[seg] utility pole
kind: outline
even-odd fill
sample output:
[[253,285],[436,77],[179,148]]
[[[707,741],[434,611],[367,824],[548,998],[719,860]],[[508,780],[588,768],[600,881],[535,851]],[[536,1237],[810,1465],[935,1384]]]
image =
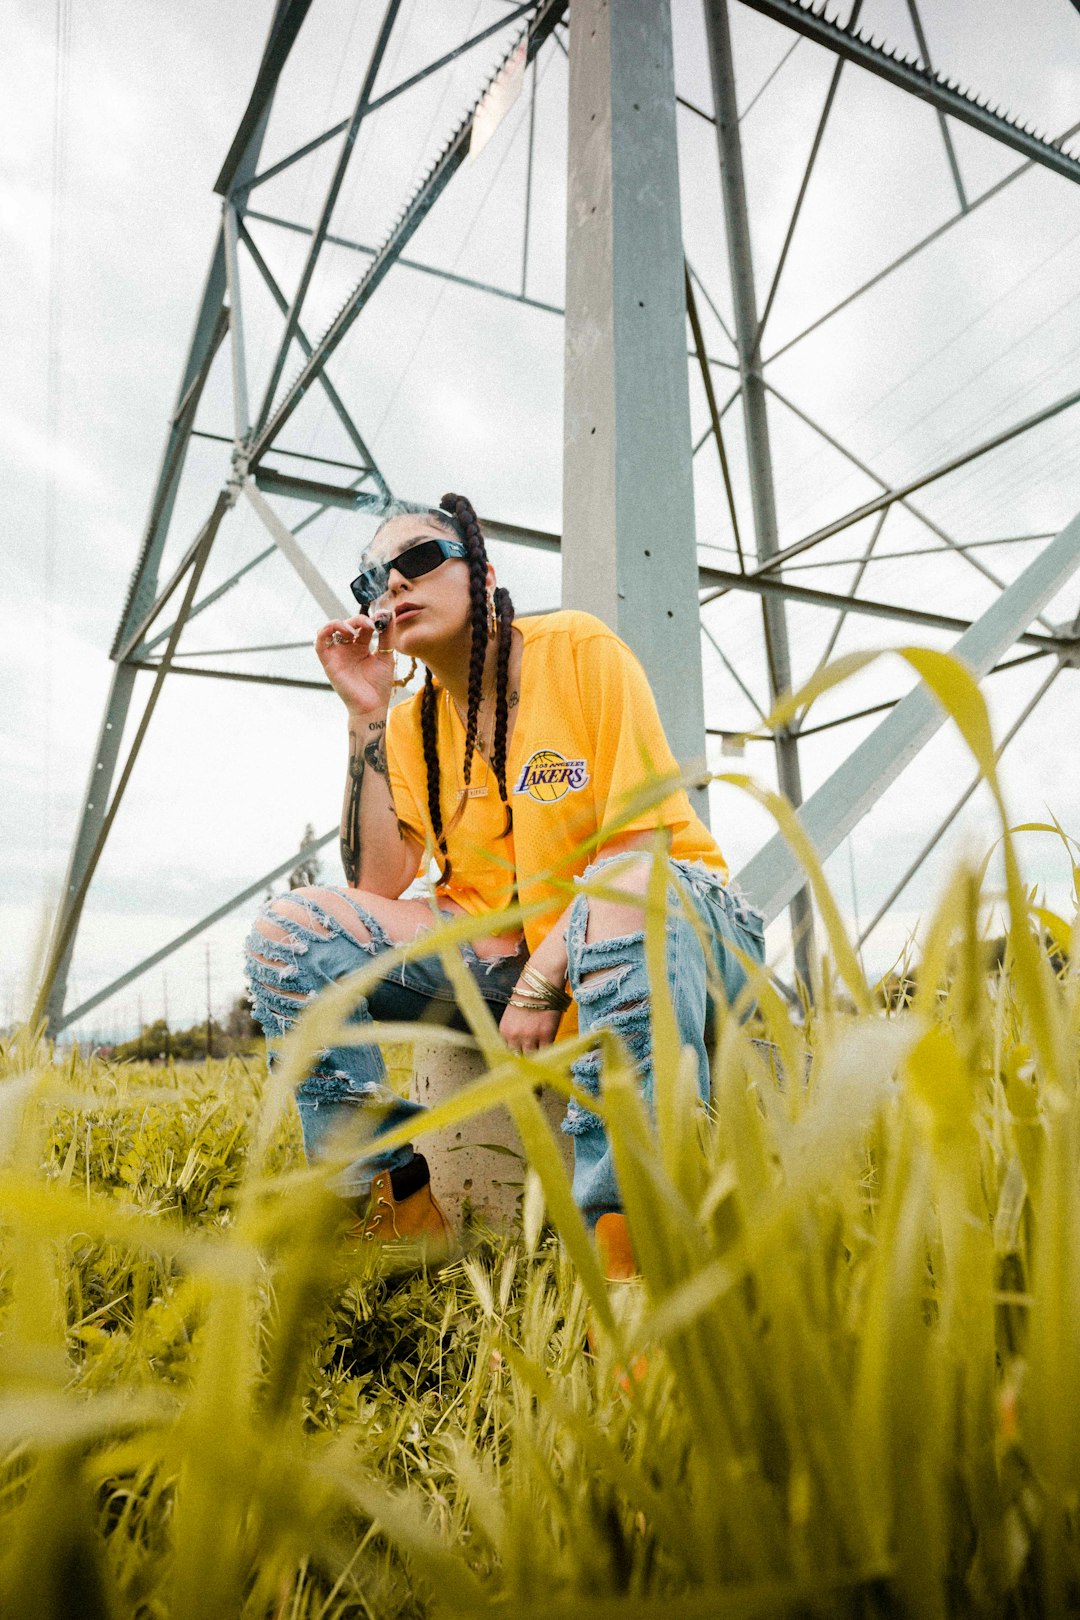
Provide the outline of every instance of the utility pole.
[[[669,0],[574,0],[570,14],[562,603],[596,613],[631,646],[648,675],[672,750],[683,764],[705,760],[705,734],[686,329],[686,309]],[[704,789],[692,794],[699,815],[708,816]]]
[[[727,0],[705,0],[705,16],[710,56],[729,259],[757,554],[760,563],[775,555],[779,546],[774,483],[750,235]],[[785,607],[781,598],[764,595],[762,601],[767,659],[772,700],[791,689],[791,671]],[[791,901],[790,910],[797,973],[809,991],[812,985],[813,915],[808,886],[803,886]],[[779,787],[793,805],[800,806],[803,796],[796,734],[786,726],[776,733],[775,742]]]

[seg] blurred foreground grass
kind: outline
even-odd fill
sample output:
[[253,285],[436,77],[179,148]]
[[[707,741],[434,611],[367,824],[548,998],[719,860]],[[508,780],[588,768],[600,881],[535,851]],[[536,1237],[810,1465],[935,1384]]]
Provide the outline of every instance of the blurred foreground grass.
[[[700,1119],[665,995],[654,977],[655,1125],[647,1118],[620,1048],[608,1040],[602,1101],[644,1281],[607,1293],[532,1090],[539,1081],[567,1091],[573,1042],[530,1061],[510,1057],[461,980],[486,1074],[432,1117],[432,1126],[495,1102],[511,1107],[530,1158],[518,1235],[484,1243],[436,1278],[364,1272],[322,1175],[304,1170],[289,1093],[317,1050],[341,1038],[341,1018],[365,973],[325,994],[287,1040],[274,1076],[240,1059],[190,1071],[57,1061],[25,1034],[1,1052],[0,1614],[5,1616],[318,1617],[523,1616],[615,1620],[732,1615],[1021,1617],[1080,1613],[1080,1113],[1077,930],[1026,892],[1002,806],[1005,893],[984,896],[982,872],[959,869],[927,927],[911,1004],[889,1012],[875,1003],[814,869],[830,955],[813,1015],[801,1026],[761,973],[754,1026],[723,1020],[714,1057],[714,1116]],[[996,794],[992,755],[962,681],[953,709]],[[663,882],[649,897],[648,951],[662,961]],[[992,899],[1009,923],[1000,961],[988,954]],[[597,1328],[597,1357],[582,1354],[588,1321]],[[448,950],[469,924],[442,932]]]

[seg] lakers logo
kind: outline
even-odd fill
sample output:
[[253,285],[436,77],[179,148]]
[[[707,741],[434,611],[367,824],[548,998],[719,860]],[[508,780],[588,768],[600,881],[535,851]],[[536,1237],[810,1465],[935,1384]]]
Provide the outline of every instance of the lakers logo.
[[514,794],[527,794],[536,802],[552,802],[560,800],[569,792],[582,790],[590,779],[585,759],[567,759],[554,750],[536,750],[524,766],[512,790]]

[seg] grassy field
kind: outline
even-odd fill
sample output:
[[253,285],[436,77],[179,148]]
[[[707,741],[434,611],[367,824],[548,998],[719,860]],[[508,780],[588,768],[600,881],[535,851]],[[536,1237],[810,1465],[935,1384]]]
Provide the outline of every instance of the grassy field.
[[[657,1120],[647,1119],[620,1049],[608,1042],[603,1102],[644,1280],[608,1294],[532,1090],[540,1082],[566,1090],[571,1045],[531,1062],[508,1057],[478,1005],[469,1008],[488,1072],[430,1124],[498,1103],[512,1108],[529,1155],[520,1229],[431,1277],[365,1271],[321,1176],[304,1170],[290,1092],[316,1050],[330,1042],[363,975],[327,994],[289,1038],[273,1077],[246,1059],[185,1070],[54,1061],[26,1035],[0,1054],[2,1333],[0,1340],[0,1614],[13,1616],[296,1617],[544,1616],[559,1620],[705,1620],[705,1616],[1052,1616],[1080,1613],[1080,1094],[1077,1065],[1080,1012],[1071,926],[1033,903],[1006,831],[1004,894],[985,895],[983,873],[959,869],[927,927],[912,1003],[888,1012],[875,1003],[812,862],[829,953],[820,996],[805,1026],[759,975],[755,1025],[724,1021],[714,1058],[714,1116],[697,1117],[664,994],[654,993]],[[988,735],[961,686],[953,711],[995,787]],[[650,895],[648,949],[662,948],[663,892]],[[1004,960],[989,961],[986,936],[1008,919]],[[582,1352],[592,1322],[598,1352]]]

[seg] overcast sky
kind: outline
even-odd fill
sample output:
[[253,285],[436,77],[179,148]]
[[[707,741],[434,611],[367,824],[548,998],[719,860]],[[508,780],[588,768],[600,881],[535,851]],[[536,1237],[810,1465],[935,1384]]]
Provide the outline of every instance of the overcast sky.
[[[139,543],[221,205],[211,190],[253,82],[272,8],[268,0],[180,7],[14,0],[0,72],[0,341],[6,385],[0,407],[4,579],[0,623],[5,699],[0,756],[0,1021],[20,1010],[70,847],[111,674],[108,656]],[[1077,387],[1080,196],[1071,182],[1034,167],[768,368],[775,387],[890,484],[915,477]],[[78,1002],[286,857],[309,821],[322,833],[336,820],[345,743],[340,706],[332,696],[170,676],[89,898],[74,964],[69,1001]],[[400,268],[384,284],[329,368],[395,493],[429,499],[454,486],[506,521],[558,530],[561,498],[562,321],[559,317]],[[767,356],[957,210],[956,194],[933,110],[847,66],[768,325]],[[1075,413],[1068,413],[917,496],[918,512],[891,510],[862,593],[973,618],[995,598],[995,584],[943,545],[1054,533],[1080,508]],[[1004,0],[923,0],[922,15],[934,65],[1053,137],[1080,118],[1080,18],[1067,0],[1032,0],[1022,17]],[[760,305],[772,276],[834,59],[735,3],[733,20]],[[334,219],[335,233],[376,246],[513,36],[494,38],[364,125]],[[409,247],[416,260],[520,291],[529,95],[524,94],[481,156],[457,176]],[[971,768],[955,738],[943,731],[828,865],[845,914],[866,921],[967,782]],[[382,10],[354,0],[315,0],[281,84],[262,155],[269,164],[349,113]],[[212,664],[317,679],[311,651],[219,656],[216,649],[310,640],[322,617],[286,564],[274,558],[192,624],[181,648]],[[561,304],[564,253],[566,59],[549,44],[538,61],[527,293],[542,304]],[[1075,674],[1064,672],[1005,760],[1013,819],[1044,821],[1050,811],[1080,837]],[[875,483],[775,399],[770,408],[782,544],[876,494]],[[80,1033],[109,1032],[169,1009],[174,1024],[202,1016],[207,942],[217,1011],[240,990],[241,912],[90,1015]],[[728,326],[732,325],[714,130],[690,110],[679,110],[684,235],[689,258]],[[378,88],[391,85],[500,16],[503,0],[404,0]],[[996,832],[979,795],[867,945],[867,966],[881,971],[910,937],[961,849],[981,856]],[[755,698],[766,693],[757,601],[733,596],[705,610],[705,623]],[[227,445],[192,447],[162,576],[204,521],[228,467]],[[308,225],[317,217],[336,142],[252,195],[254,209]],[[699,0],[674,0],[677,89],[689,102],[712,109]],[[342,592],[371,526],[340,511],[305,531],[311,556]],[[714,445],[695,459],[698,541],[722,564],[733,544]],[[364,269],[362,254],[328,248],[304,309],[304,326],[318,337]],[[712,825],[736,870],[770,831],[733,789],[714,789]],[[969,201],[1019,164],[1017,155],[962,126],[950,126]],[[500,548],[495,557],[521,612],[558,603],[554,560]],[[813,552],[793,581],[846,590],[872,525],[864,521]],[[245,264],[244,307],[255,401],[260,400],[278,326],[275,309]],[[352,451],[316,390],[282,436],[289,449],[346,460]],[[237,509],[224,523],[204,583],[210,589],[266,543],[254,515]],[[752,728],[754,711],[708,642],[704,647],[709,724]],[[821,702],[821,720],[897,695],[910,682],[893,659]],[[804,785],[811,791],[876,722],[831,729],[803,746]],[[806,678],[824,651],[834,617],[797,607],[789,611],[795,677]],[[302,235],[253,219],[251,234],[288,292],[303,260]],[[985,685],[1001,733],[1049,670],[1038,662]],[[865,0],[861,25],[903,51],[916,52],[906,0]],[[1030,876],[1064,905],[1069,861],[1051,838],[1024,842]],[[836,649],[951,639],[851,618]],[[225,344],[199,414],[204,431],[232,433]],[[1014,578],[1043,542],[1027,538],[974,553],[999,581]],[[744,537],[752,528],[737,404],[725,417]],[[702,307],[710,354],[734,360],[719,321]],[[772,782],[771,747],[751,743],[745,763]],[[707,424],[704,394],[691,373],[695,437]],[[1076,613],[1080,583],[1051,610],[1058,620]],[[732,390],[731,370],[713,370],[721,403]],[[322,857],[327,878],[340,881],[333,845]]]

